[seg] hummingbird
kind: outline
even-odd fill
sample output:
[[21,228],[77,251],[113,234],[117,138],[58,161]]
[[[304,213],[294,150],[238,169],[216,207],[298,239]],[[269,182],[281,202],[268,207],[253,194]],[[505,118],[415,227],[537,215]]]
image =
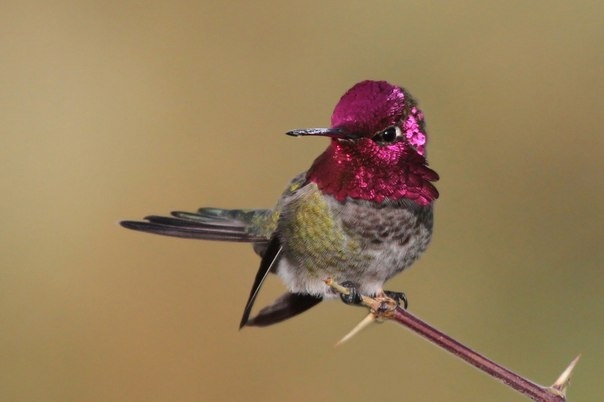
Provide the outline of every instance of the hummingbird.
[[[133,230],[183,238],[251,243],[261,261],[239,326],[265,326],[277,323],[302,313],[326,299],[338,298],[336,292],[325,284],[327,277],[344,284],[359,293],[372,296],[385,295],[383,286],[386,281],[412,264],[425,250],[431,238],[433,225],[433,205],[439,194],[433,183],[440,178],[428,165],[426,155],[427,136],[423,114],[407,90],[384,81],[367,80],[357,83],[344,94],[335,107],[329,128],[296,129],[285,133],[291,136],[328,137],[329,143],[326,150],[318,156],[309,169],[293,178],[272,209],[236,209],[202,208],[195,212],[173,211],[170,216],[146,216],[143,221],[121,221],[122,226]],[[250,317],[253,305],[262,285],[270,272],[280,276],[288,291],[255,315]]]

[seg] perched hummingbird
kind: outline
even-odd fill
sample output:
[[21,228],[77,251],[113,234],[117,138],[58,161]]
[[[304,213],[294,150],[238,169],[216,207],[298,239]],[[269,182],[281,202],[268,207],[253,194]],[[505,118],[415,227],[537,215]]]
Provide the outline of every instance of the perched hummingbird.
[[[329,146],[314,162],[309,170],[296,176],[290,183],[273,209],[233,209],[200,208],[196,213],[172,212],[171,217],[149,216],[143,221],[122,221],[121,225],[127,228],[157,234],[187,238],[242,242],[250,242],[262,260],[239,326],[264,326],[279,322],[303,312],[317,304],[324,298],[338,297],[323,281],[330,277],[337,282],[350,284],[362,295],[383,295],[383,283],[413,263],[426,248],[431,238],[433,222],[433,204],[439,193],[431,182],[438,180],[438,174],[427,166],[425,148],[427,139],[423,115],[415,101],[406,90],[383,81],[364,81],[355,85],[342,96],[332,115],[330,128],[297,129],[286,133],[292,136],[321,136],[330,138]],[[288,288],[287,292],[250,319],[250,311],[263,282],[270,272],[277,274]]]

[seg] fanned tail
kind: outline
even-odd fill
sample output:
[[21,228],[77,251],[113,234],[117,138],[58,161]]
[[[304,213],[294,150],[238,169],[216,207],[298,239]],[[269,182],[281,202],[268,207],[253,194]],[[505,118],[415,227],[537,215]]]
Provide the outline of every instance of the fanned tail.
[[121,226],[129,229],[156,234],[183,238],[239,242],[249,242],[259,244],[268,243],[272,229],[271,224],[272,210],[229,210],[213,208],[202,208],[195,213],[177,211],[171,212],[171,216],[161,216],[153,215],[145,217],[145,221],[120,221]]
[[262,285],[269,274],[275,272],[275,268],[280,258],[282,248],[278,237],[272,234],[276,225],[276,215],[270,210],[231,210],[212,208],[201,208],[195,213],[177,211],[171,212],[171,216],[164,216],[152,215],[145,217],[143,221],[120,221],[121,225],[126,228],[149,233],[183,238],[253,243],[255,251],[263,257],[247,301],[240,324],[240,328],[244,326],[265,326],[277,323],[302,313],[320,302],[323,298],[309,295],[286,293],[270,305],[264,308],[254,317],[250,319],[252,308]]
[[[244,326],[265,326],[275,324],[302,313],[321,302],[321,297],[307,294],[285,293],[270,305],[264,308],[255,316],[250,318],[254,303],[262,285],[269,274],[276,272],[283,250],[279,236],[275,233],[280,212],[280,203],[274,210],[262,209],[232,209],[202,208],[193,213],[177,211],[171,212],[171,216],[163,216],[153,215],[145,217],[143,221],[120,221],[121,226],[129,229],[156,234],[184,238],[252,243],[255,251],[262,259],[240,322],[240,328]],[[284,196],[290,197],[306,183],[306,174],[302,173],[294,178]]]

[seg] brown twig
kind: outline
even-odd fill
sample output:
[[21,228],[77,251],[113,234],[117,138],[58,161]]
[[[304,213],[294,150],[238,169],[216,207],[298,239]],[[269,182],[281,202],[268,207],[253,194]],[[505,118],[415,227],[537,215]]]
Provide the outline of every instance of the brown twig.
[[[504,383],[535,401],[542,402],[566,402],[566,392],[572,372],[578,361],[580,356],[576,357],[564,371],[552,386],[546,387],[537,384],[511,371],[469,348],[398,306],[393,300],[387,297],[380,297],[372,298],[365,296],[361,296],[365,306],[369,307],[373,320],[365,319],[347,335],[340,343],[350,338],[364,327],[377,318],[383,318],[392,320],[410,329],[421,336],[467,362],[480,370]],[[348,289],[328,279],[326,283],[340,293],[348,295]]]

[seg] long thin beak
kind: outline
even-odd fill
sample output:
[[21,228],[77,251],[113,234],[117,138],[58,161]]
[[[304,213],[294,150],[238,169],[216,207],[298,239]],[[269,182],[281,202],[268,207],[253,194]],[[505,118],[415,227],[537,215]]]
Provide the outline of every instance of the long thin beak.
[[322,136],[334,138],[348,138],[348,134],[344,130],[337,128],[308,128],[306,129],[297,129],[289,131],[285,134],[292,136]]

